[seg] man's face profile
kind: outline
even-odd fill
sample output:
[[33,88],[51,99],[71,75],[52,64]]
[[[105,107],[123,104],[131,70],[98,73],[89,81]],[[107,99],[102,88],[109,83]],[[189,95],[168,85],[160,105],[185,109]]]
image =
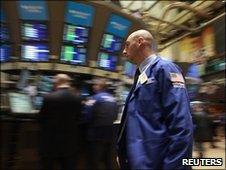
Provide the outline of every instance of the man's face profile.
[[129,36],[126,41],[125,44],[124,50],[123,51],[123,55],[131,62],[135,64],[136,64],[135,62],[136,56],[137,58],[138,45],[136,39],[133,37]]

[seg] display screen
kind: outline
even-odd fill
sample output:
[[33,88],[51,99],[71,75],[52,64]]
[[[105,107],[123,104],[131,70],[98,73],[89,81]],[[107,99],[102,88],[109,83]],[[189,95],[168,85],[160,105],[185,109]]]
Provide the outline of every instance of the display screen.
[[85,48],[70,46],[64,46],[62,47],[61,56],[61,61],[64,62],[68,62],[72,64],[83,64],[81,65],[85,64],[86,60],[86,50]]
[[101,50],[103,50],[107,52],[113,53],[118,52],[121,50],[122,42],[122,38],[109,34],[104,34],[102,39],[101,46]]
[[43,75],[39,77],[37,83],[37,94],[33,99],[33,107],[38,110],[40,110],[42,106],[44,98],[45,95],[53,91],[54,89],[54,77],[52,76],[47,76]]
[[226,63],[225,62],[225,58],[218,58],[216,59],[207,61],[206,67],[206,71],[207,73],[211,73],[223,70],[225,70]]
[[54,81],[53,76],[41,76],[39,81],[38,84],[38,93],[42,94],[46,94],[52,91],[53,91]]
[[22,23],[22,38],[23,40],[38,41],[44,41],[48,39],[47,26],[45,24],[37,23]]
[[117,57],[111,54],[106,53],[102,52],[101,51],[98,55],[98,61],[97,65],[101,68],[112,71],[115,71],[116,70],[117,58]]
[[64,34],[63,38],[64,42],[68,42],[74,44],[84,44],[88,42],[88,30],[89,32],[88,28],[79,26],[70,25],[66,24],[64,28]]
[[0,60],[1,62],[5,62],[10,60],[10,55],[11,49],[9,45],[3,44],[0,46]]
[[27,94],[17,93],[9,93],[9,98],[10,108],[12,113],[32,113],[32,104],[31,99]]
[[43,104],[43,101],[44,97],[42,96],[35,96],[33,100],[33,106],[36,110],[40,110]]
[[126,61],[124,65],[124,73],[126,76],[133,77],[135,73],[136,69],[136,66],[133,64],[127,61]]
[[9,35],[8,30],[5,23],[1,23],[0,32],[0,38],[1,42],[8,41],[9,41]]
[[19,80],[17,83],[17,86],[16,87],[21,90],[23,90],[26,86],[28,83],[28,79],[30,78],[31,74],[31,72],[27,69],[22,69],[20,73]]
[[22,46],[22,50],[21,48],[22,55],[21,53],[22,59],[22,60],[31,61],[48,61],[49,59],[49,49],[47,45],[43,44],[33,44],[27,45],[29,44],[25,44],[23,45]]

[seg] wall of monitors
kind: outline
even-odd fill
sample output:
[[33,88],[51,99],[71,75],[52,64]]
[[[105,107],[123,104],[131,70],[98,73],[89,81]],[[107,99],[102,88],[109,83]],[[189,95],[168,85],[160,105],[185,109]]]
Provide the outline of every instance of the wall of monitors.
[[78,26],[70,24],[65,24],[64,27],[63,43],[64,43],[61,49],[61,54],[60,61],[64,63],[79,65],[86,65],[87,47],[89,32],[89,28],[81,26]]
[[21,59],[24,61],[44,62],[50,61],[49,60],[49,45],[47,44],[48,42],[48,31],[47,26],[44,22],[34,21],[22,21],[21,24],[21,37],[22,41],[21,50]]
[[21,28],[21,39],[22,43],[21,48],[21,58],[24,62],[25,61],[44,62],[49,61],[49,47],[48,43],[49,39],[48,24],[48,4],[44,1],[18,1],[17,3],[17,7],[19,12],[19,16]]
[[79,65],[85,65],[86,63],[88,44],[89,35],[89,31],[93,24],[93,18],[95,11],[94,7],[93,6],[77,2],[70,2],[70,1],[66,3],[65,16],[65,20],[63,38],[63,44],[61,50],[61,54],[60,61],[64,63]]
[[1,43],[0,48],[0,62],[2,63],[6,62],[10,60],[11,52],[11,48],[8,29],[7,25],[5,21],[5,16],[3,11],[1,9],[1,18],[0,35],[0,39]]
[[98,55],[98,59],[97,66],[98,66],[103,69],[111,70],[112,71],[116,71],[116,64],[118,64],[113,62],[117,61],[116,57],[118,57],[121,49],[122,48],[122,44],[124,39],[127,34],[132,22],[123,17],[119,15],[113,14],[111,14],[108,19],[104,34],[103,34],[101,43],[100,47],[100,51]]

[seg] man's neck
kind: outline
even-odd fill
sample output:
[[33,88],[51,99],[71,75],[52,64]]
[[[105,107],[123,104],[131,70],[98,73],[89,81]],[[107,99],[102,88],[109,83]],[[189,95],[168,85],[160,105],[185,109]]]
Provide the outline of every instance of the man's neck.
[[145,59],[154,54],[154,52],[148,52],[144,53],[140,58],[139,56],[140,60],[140,61],[137,62],[137,67],[141,66],[140,65]]

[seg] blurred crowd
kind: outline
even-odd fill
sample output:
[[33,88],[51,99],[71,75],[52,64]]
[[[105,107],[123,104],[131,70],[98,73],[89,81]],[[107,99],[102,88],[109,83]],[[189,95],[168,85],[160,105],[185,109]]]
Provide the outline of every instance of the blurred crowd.
[[216,148],[215,142],[219,141],[221,136],[222,137],[224,136],[225,118],[225,113],[221,113],[217,112],[217,110],[210,106],[206,105],[206,103],[198,101],[191,102],[191,104],[192,114],[194,126],[194,137],[195,149],[198,153],[198,157],[200,158],[205,157],[205,153],[204,144],[205,142],[209,142],[209,143],[212,148]]
[[118,112],[118,106],[115,98],[107,90],[107,81],[103,78],[99,78],[93,79],[93,86],[94,95],[87,98],[82,98],[80,94],[79,88],[70,84],[70,77],[65,74],[59,74],[54,77],[54,91],[45,96],[39,115],[39,120],[41,129],[40,132],[40,142],[39,149],[41,165],[43,169],[49,169],[47,170],[55,169],[54,166],[57,162],[62,169],[75,169],[82,160],[81,157],[83,157],[84,164],[79,167],[83,166],[88,169],[113,169],[113,158],[112,160],[114,143],[113,136],[113,122],[116,120]]
[[[42,106],[39,113],[40,131],[39,152],[42,168],[50,170],[54,168],[56,164],[60,165],[63,169],[72,169],[76,168],[93,169],[114,169],[117,167],[116,160],[116,151],[115,153],[117,127],[114,123],[119,115],[120,106],[112,91],[108,87],[107,78],[96,78],[92,79],[92,85],[93,95],[85,97],[81,95],[81,87],[66,74],[59,74],[54,77],[54,90],[45,96]],[[191,104],[192,117],[194,125],[194,149],[198,154],[199,158],[205,157],[205,151],[204,143],[208,142],[211,148],[219,147],[215,144],[225,136],[224,130],[225,124],[225,112],[220,112],[206,102],[198,101],[192,101]],[[31,81],[24,89],[25,92],[32,97],[33,99],[37,90]]]

